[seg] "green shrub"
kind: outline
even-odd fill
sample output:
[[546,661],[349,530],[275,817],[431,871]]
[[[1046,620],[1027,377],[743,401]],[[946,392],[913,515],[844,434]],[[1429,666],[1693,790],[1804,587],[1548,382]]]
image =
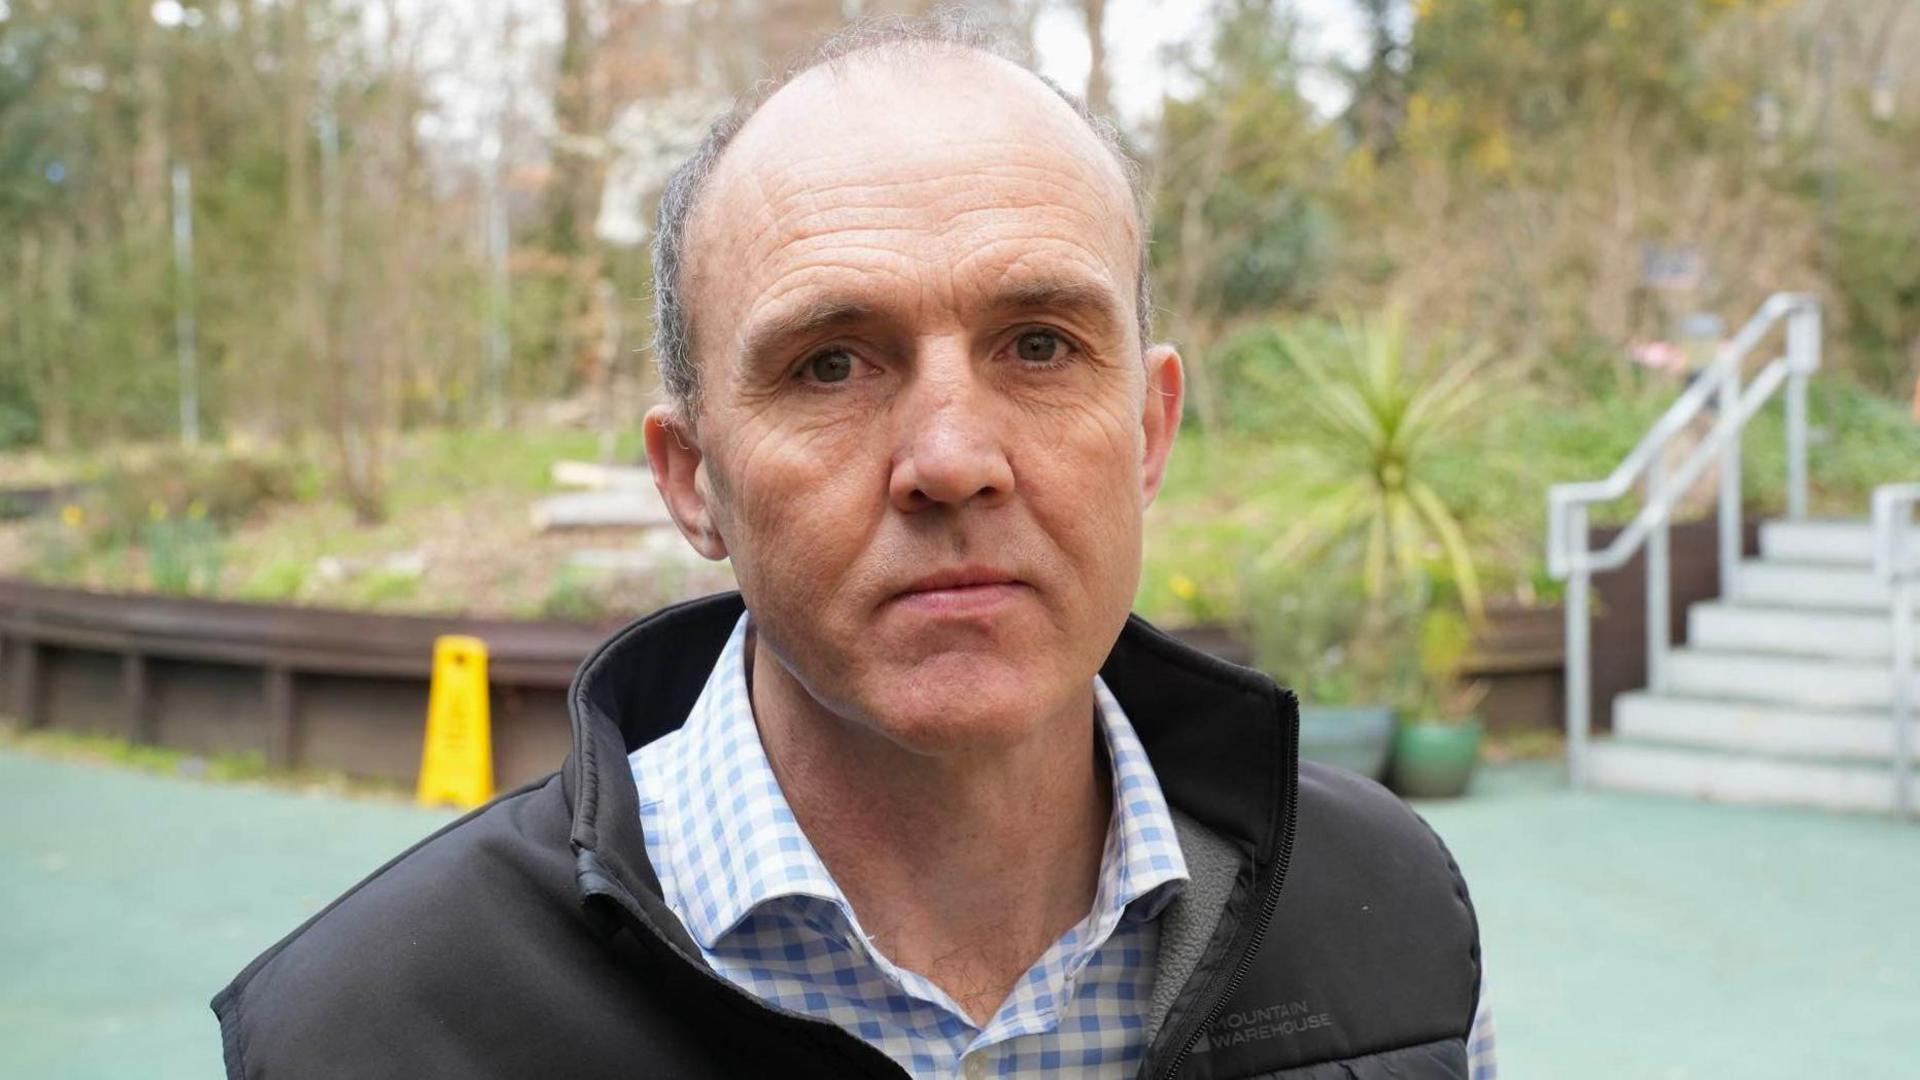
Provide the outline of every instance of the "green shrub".
[[1361,573],[1364,543],[1349,539],[1314,560],[1248,572],[1245,585],[1247,621],[1255,666],[1296,691],[1304,701],[1322,705],[1389,704],[1403,710],[1417,706],[1423,697],[1419,630],[1422,613],[1431,608],[1431,600],[1396,592],[1370,597]]
[[266,506],[295,496],[297,470],[290,463],[278,459],[204,454],[170,450],[135,464],[112,467],[93,484],[87,503],[95,536],[104,541],[137,542],[146,522],[163,518],[202,518],[220,530],[232,528]]
[[145,524],[140,531],[140,544],[145,554],[150,586],[157,591],[171,593],[211,593],[218,588],[222,555],[222,534],[203,514],[184,517],[159,517]]

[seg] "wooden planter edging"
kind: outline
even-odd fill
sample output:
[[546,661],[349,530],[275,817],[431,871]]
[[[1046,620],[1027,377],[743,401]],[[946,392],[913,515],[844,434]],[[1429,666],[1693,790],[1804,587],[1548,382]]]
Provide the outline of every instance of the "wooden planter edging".
[[[274,767],[322,770],[407,784],[418,772],[434,639],[446,633],[470,634],[488,642],[496,778],[503,789],[557,768],[570,744],[564,692],[578,664],[616,625],[402,615],[219,601],[151,594],[106,594],[0,578],[0,700],[22,726],[120,736],[138,744],[163,745],[200,753],[259,753]],[[1561,674],[1559,609],[1495,611],[1468,665],[1468,674],[1488,681],[1487,722],[1493,731],[1556,726]],[[1250,660],[1241,641],[1225,627],[1194,627],[1173,632],[1188,643],[1241,664]]]
[[330,770],[406,782],[417,773],[434,639],[445,633],[472,634],[488,643],[496,769],[503,788],[557,767],[569,745],[564,692],[579,661],[608,634],[613,625],[383,614],[142,594],[107,594],[0,578],[0,697],[21,725],[108,734],[205,753],[262,753],[274,767]]

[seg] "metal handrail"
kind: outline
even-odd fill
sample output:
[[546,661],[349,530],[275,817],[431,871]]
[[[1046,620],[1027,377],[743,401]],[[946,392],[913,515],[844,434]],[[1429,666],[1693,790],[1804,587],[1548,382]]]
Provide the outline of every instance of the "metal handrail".
[[1914,618],[1916,584],[1920,582],[1920,560],[1915,559],[1910,530],[1915,507],[1920,505],[1920,483],[1882,485],[1873,492],[1874,563],[1876,577],[1889,584],[1891,625],[1895,800],[1901,816],[1913,815],[1912,773],[1913,765],[1912,719],[1915,666]]
[[[1804,519],[1807,501],[1806,381],[1821,366],[1820,314],[1816,299],[1806,294],[1773,294],[1697,376],[1605,480],[1556,484],[1548,492],[1547,561],[1551,576],[1567,582],[1565,700],[1569,768],[1573,786],[1583,786],[1590,719],[1591,656],[1589,614],[1591,575],[1624,566],[1643,546],[1647,551],[1648,685],[1657,692],[1663,689],[1670,636],[1669,528],[1674,507],[1718,458],[1720,464],[1718,540],[1722,594],[1732,593],[1743,548],[1740,497],[1741,436],[1747,423],[1784,384],[1786,392],[1788,518]],[[1645,486],[1644,505],[1604,549],[1592,550],[1588,529],[1589,507],[1626,496],[1638,482]],[[1718,414],[1713,429],[1670,474],[1667,446],[1703,412],[1711,398]],[[1786,350],[1742,386],[1742,367],[1748,356],[1782,320],[1786,325]]]

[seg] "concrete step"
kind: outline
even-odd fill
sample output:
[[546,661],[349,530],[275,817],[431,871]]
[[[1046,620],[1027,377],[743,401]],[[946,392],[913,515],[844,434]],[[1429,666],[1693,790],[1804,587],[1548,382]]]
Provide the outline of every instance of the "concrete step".
[[[1668,658],[1666,692],[1675,696],[1709,698],[1828,708],[1890,710],[1893,702],[1893,680],[1890,665],[1868,661],[1786,656],[1766,653],[1721,651],[1691,647],[1675,650]],[[1920,703],[1920,676],[1915,676],[1915,701]]]
[[1587,771],[1589,783],[1598,788],[1680,796],[1728,802],[1816,807],[1831,810],[1889,812],[1896,806],[1894,773],[1890,767],[1847,763],[1797,761],[1760,754],[1739,754],[1647,744],[1614,738],[1596,740],[1588,750]]
[[1869,566],[1744,560],[1735,581],[1734,600],[1755,605],[1887,611],[1892,593],[1889,584],[1875,576]]
[[[1711,650],[1756,652],[1888,662],[1892,653],[1892,624],[1888,611],[1770,607],[1720,601],[1706,601],[1693,605],[1688,612],[1688,641],[1691,646]],[[1915,641],[1916,656],[1920,656],[1920,640]]]
[[[1617,736],[1638,742],[1816,759],[1872,760],[1883,764],[1892,761],[1895,733],[1889,711],[1819,708],[1660,695],[1640,691],[1617,696],[1613,706],[1613,728]],[[1913,736],[1920,743],[1920,729]]]
[[[1760,547],[1763,559],[1780,562],[1830,564],[1848,564],[1864,567],[1872,565],[1874,539],[1872,523],[1864,518],[1797,521],[1769,521],[1761,524]],[[1910,539],[1910,550],[1920,556],[1920,536]]]

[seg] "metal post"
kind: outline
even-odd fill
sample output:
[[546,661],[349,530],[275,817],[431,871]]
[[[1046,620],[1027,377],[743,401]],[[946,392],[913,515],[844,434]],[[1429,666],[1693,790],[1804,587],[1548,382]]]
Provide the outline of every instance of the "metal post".
[[171,171],[172,201],[172,233],[175,270],[176,338],[179,390],[179,423],[181,442],[188,446],[196,446],[200,439],[198,373],[193,284],[192,219],[191,175],[185,164],[175,164]]
[[1808,453],[1807,387],[1810,376],[1818,369],[1820,362],[1820,317],[1818,308],[1809,300],[1801,299],[1789,314],[1786,331],[1789,378],[1786,387],[1785,406],[1787,465],[1787,515],[1790,520],[1803,520],[1807,517]]
[[1805,520],[1807,513],[1807,377],[1797,369],[1790,371],[1785,395],[1787,467],[1787,518],[1796,521]]
[[[1913,687],[1915,670],[1915,648],[1913,636],[1914,601],[1914,582],[1905,565],[1896,565],[1892,604],[1893,686],[1896,804],[1900,816],[1911,817],[1913,813],[1912,780],[1913,754],[1912,737]],[[1895,537],[1904,542],[1903,530],[1895,529]],[[1895,550],[1904,552],[1903,544]]]
[[1876,522],[1881,539],[1889,548],[1880,552],[1882,567],[1891,587],[1893,708],[1895,801],[1898,813],[1905,818],[1913,815],[1912,774],[1913,761],[1912,724],[1915,658],[1914,625],[1914,567],[1911,563],[1908,532],[1913,510],[1912,503],[1890,492],[1876,493]]
[[1722,457],[1719,478],[1718,540],[1719,564],[1719,592],[1722,597],[1731,598],[1735,593],[1740,562],[1744,553],[1742,510],[1742,429],[1737,423],[1740,389],[1738,373],[1736,368],[1720,386],[1717,403],[1721,423],[1735,426]]
[[1836,34],[1830,29],[1821,34],[1816,47],[1816,67],[1820,90],[1820,102],[1817,116],[1818,138],[1819,249],[1821,264],[1829,266],[1833,265],[1833,247],[1836,161],[1833,133],[1833,110],[1835,95],[1835,68]]
[[596,422],[599,428],[599,461],[602,466],[612,466],[618,433],[614,400],[615,370],[619,358],[622,332],[620,301],[618,292],[610,277],[601,277],[596,283],[595,292],[601,323],[601,338],[594,377]]
[[1655,510],[1657,523],[1648,534],[1645,559],[1646,587],[1647,678],[1649,690],[1657,694],[1666,690],[1666,664],[1671,635],[1670,566],[1670,525],[1665,454],[1663,447],[1648,466],[1646,503]]
[[485,405],[490,423],[495,426],[504,425],[506,417],[506,395],[505,384],[510,363],[510,339],[508,325],[510,314],[509,228],[506,199],[502,190],[503,150],[499,135],[495,132],[485,149],[483,221],[488,280],[486,355],[483,384]]
[[1564,675],[1567,753],[1571,786],[1578,791],[1586,785],[1586,754],[1590,724],[1590,653],[1588,541],[1585,505],[1568,507],[1570,541],[1578,543],[1569,549],[1571,565],[1564,605],[1566,621]]

